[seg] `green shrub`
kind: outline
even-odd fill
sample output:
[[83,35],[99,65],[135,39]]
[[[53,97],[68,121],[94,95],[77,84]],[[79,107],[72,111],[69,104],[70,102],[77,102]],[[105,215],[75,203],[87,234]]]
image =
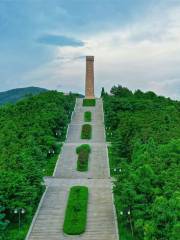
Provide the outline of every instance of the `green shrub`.
[[85,107],[91,106],[95,106],[96,104],[96,99],[83,99],[83,106],[87,106]]
[[90,146],[87,144],[82,144],[82,145],[76,148],[76,152],[78,155],[77,166],[77,170],[80,171],[87,171],[88,169],[88,165],[89,155],[91,151]]
[[83,151],[89,153],[91,152],[91,149],[89,144],[84,144],[80,145],[80,146],[76,148],[76,153],[78,154]]
[[92,116],[90,111],[86,111],[85,113],[84,111],[84,121],[87,122],[91,122]]
[[87,220],[87,216],[88,198],[88,188],[84,186],[75,186],[70,189],[70,190],[65,216],[63,228],[64,233],[71,235],[78,235],[83,233],[84,232],[85,232]]
[[84,124],[82,127],[81,135],[81,139],[91,139],[92,135],[92,126],[89,124]]

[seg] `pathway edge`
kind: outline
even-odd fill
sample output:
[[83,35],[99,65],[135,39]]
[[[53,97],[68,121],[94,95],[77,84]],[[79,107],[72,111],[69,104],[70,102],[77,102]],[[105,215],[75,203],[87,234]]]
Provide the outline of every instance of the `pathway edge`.
[[[118,222],[117,218],[117,214],[115,206],[114,202],[115,204],[113,189],[113,184],[111,180],[111,184],[112,198],[112,203],[113,207],[114,219],[115,224],[116,232],[117,239],[120,239],[119,233]],[[102,101],[102,110],[103,116],[104,132],[104,136],[106,144],[106,148],[107,162],[108,167],[109,171],[108,172],[109,178],[111,178],[110,171],[109,157],[108,152],[108,145],[106,141],[106,131],[105,127],[104,114],[103,99]]]

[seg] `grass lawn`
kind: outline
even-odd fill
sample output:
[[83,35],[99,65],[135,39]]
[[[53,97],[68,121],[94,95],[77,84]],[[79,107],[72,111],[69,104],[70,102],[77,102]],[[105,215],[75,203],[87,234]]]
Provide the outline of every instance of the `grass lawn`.
[[88,171],[88,165],[89,155],[91,151],[90,146],[87,144],[84,144],[80,145],[80,146],[76,148],[76,153],[78,154],[77,167],[77,171]]
[[84,111],[84,121],[87,122],[91,122],[92,118],[92,115],[90,111],[86,111],[85,113]]
[[91,139],[92,135],[92,126],[89,124],[85,124],[82,126],[81,135],[81,139]]
[[52,156],[51,157],[48,162],[46,166],[43,170],[43,175],[46,176],[52,176],[54,171],[55,166],[60,152],[61,152],[62,144],[60,144],[62,143],[58,144],[58,152],[56,153]]
[[87,220],[87,216],[88,198],[88,188],[84,186],[75,186],[70,189],[70,190],[65,216],[63,228],[64,233],[71,235],[78,235],[83,233],[84,232],[85,232]]
[[91,106],[89,107],[94,106],[96,105],[96,99],[83,99],[83,106],[87,107]]
[[125,226],[122,224],[118,224],[119,230],[120,240],[137,240],[137,239],[132,237],[130,230],[127,230],[126,226]]
[[1,240],[24,240],[29,228],[29,223],[23,223],[21,226],[20,231],[18,228],[18,224],[13,224],[11,223],[7,229],[7,230],[4,236],[3,235],[1,239],[1,235],[0,238],[0,240],[3,239]]

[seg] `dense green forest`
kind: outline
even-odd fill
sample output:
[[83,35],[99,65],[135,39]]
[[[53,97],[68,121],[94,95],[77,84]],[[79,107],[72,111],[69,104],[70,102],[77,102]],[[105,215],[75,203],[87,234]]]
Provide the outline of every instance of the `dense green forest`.
[[[12,240],[23,240],[33,216],[35,210],[38,204],[40,198],[44,190],[43,181],[43,176],[48,175],[52,175],[53,169],[62,144],[61,143],[65,138],[67,128],[75,102],[75,95],[73,94],[66,96],[62,93],[59,93],[55,91],[50,91],[34,96],[25,98],[14,105],[10,104],[0,107],[0,194],[0,239]],[[21,228],[18,232],[18,215],[16,212],[24,208],[25,212],[21,216]]]
[[24,97],[28,95],[35,95],[40,93],[43,92],[47,91],[47,90],[43,88],[33,87],[27,87],[25,88],[19,88],[6,91],[2,92],[0,92],[0,105],[7,103],[15,103]]
[[148,92],[144,93],[138,90],[133,93],[129,90],[120,86],[112,87],[110,96],[102,90],[104,105],[107,140],[111,143],[109,150],[111,173],[115,178],[114,187],[115,201],[121,240],[135,239],[140,240],[178,240],[180,235],[180,177],[180,169],[179,165],[180,155],[180,102],[159,96],[152,92]]

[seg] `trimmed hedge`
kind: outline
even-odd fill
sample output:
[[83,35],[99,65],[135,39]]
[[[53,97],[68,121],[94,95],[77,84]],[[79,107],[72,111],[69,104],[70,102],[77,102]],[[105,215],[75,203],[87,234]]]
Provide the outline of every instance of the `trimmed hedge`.
[[80,146],[76,148],[76,152],[78,155],[77,166],[77,170],[80,171],[87,171],[88,169],[88,165],[89,155],[91,151],[91,149],[89,145],[87,144],[84,144],[80,145]]
[[78,235],[83,233],[84,232],[85,232],[87,220],[87,216],[88,198],[88,188],[84,186],[75,186],[70,189],[70,190],[65,216],[63,228],[64,233],[71,235]]
[[81,135],[81,139],[91,139],[92,135],[92,126],[89,124],[85,124],[82,126]]
[[96,104],[96,99],[83,99],[83,106],[87,106],[85,107],[91,106],[95,106]]
[[86,111],[85,113],[84,111],[84,121],[87,122],[91,122],[92,116],[91,112],[90,111]]

